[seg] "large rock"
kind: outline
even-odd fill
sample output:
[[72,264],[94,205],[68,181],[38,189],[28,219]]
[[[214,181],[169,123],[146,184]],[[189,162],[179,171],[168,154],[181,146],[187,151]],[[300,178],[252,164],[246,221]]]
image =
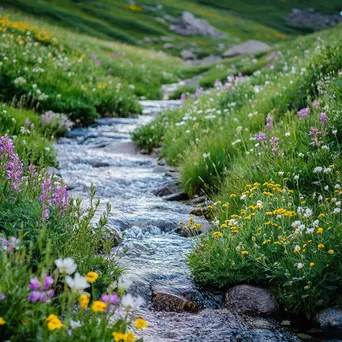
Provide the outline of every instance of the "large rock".
[[198,311],[196,303],[185,298],[181,296],[170,293],[165,291],[163,292],[154,291],[152,294],[152,302],[153,308],[157,311],[180,312],[192,312],[194,313]]
[[313,9],[301,9],[293,8],[291,13],[287,16],[287,21],[290,25],[299,26],[309,27],[315,30],[331,27],[336,25],[342,21],[342,16],[335,14],[325,14],[318,12]]
[[319,325],[321,329],[333,329],[342,330],[342,310],[337,309],[333,308],[329,308],[319,312],[314,318],[314,322],[318,324]]
[[240,314],[244,314],[254,316],[265,316],[270,315],[276,312],[278,307],[276,300],[272,294],[268,290],[261,288],[248,285],[238,285],[228,290],[225,295],[224,300],[224,305],[228,307],[232,310]]
[[178,34],[185,36],[193,35],[210,36],[216,38],[223,38],[227,36],[221,33],[212,26],[206,21],[201,19],[196,18],[191,12],[184,11],[181,18],[178,20],[172,20],[172,25],[170,26],[170,30]]
[[253,54],[259,52],[264,52],[270,50],[271,48],[269,45],[263,42],[255,40],[250,40],[242,44],[232,47],[222,54],[223,57],[232,57],[237,55],[248,54]]
[[197,56],[190,50],[185,49],[180,52],[181,59],[182,58],[184,60],[193,60],[197,58]]

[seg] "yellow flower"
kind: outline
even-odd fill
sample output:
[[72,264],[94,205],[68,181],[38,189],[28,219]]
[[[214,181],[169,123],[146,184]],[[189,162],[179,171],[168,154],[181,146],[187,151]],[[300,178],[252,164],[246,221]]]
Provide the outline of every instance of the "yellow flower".
[[112,335],[115,342],[125,341],[126,335],[120,332],[113,332]]
[[98,278],[99,277],[97,273],[90,271],[92,272],[88,272],[86,276],[86,280],[90,283],[91,283],[95,282]]
[[213,233],[213,236],[216,237],[222,237],[223,233],[222,235],[222,232],[217,231]]
[[328,249],[328,254],[332,255],[333,253],[334,255],[334,250],[330,249],[329,251]]
[[96,312],[104,312],[106,309],[107,308],[107,304],[101,301],[94,301],[92,305],[92,310]]
[[322,234],[324,230],[323,228],[319,227],[317,230],[317,234]]
[[263,241],[263,245],[267,244],[272,241],[268,239]]
[[321,249],[323,249],[325,247],[324,244],[320,243],[319,245],[318,243],[318,248]]
[[84,294],[82,294],[79,298],[79,302],[82,308],[85,309],[87,308],[90,300],[88,295]]
[[309,288],[309,286],[307,284],[304,288],[304,290],[308,290]]
[[123,341],[128,342],[134,342],[136,340],[135,336],[133,332],[127,332],[125,335],[125,340]]
[[314,267],[315,265],[312,261],[309,265],[310,267]]
[[137,318],[135,321],[135,327],[139,329],[144,329],[148,327],[146,326],[148,326],[146,321],[145,320],[141,318]]
[[59,320],[58,316],[54,315],[55,314],[50,314],[46,319],[48,328],[50,331],[54,331],[54,330],[62,328],[63,326],[62,322]]
[[324,217],[326,215],[324,213],[320,213],[319,216],[320,217]]
[[230,198],[233,198],[237,196],[236,194],[232,194],[231,193]]
[[5,325],[6,321],[1,317],[0,318],[0,325]]
[[243,255],[248,255],[249,254],[248,251],[243,250],[241,253]]

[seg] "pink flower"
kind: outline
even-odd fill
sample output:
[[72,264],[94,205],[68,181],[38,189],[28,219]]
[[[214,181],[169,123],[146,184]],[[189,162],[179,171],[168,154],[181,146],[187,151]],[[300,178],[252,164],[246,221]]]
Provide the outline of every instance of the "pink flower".
[[302,118],[306,118],[310,113],[310,108],[308,107],[304,108],[303,108],[297,112],[298,116]]

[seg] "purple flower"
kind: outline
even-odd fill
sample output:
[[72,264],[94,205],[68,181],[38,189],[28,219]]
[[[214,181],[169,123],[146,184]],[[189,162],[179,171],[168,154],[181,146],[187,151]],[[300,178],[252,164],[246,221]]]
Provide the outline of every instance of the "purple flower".
[[243,76],[242,72],[238,72],[238,77],[240,78],[244,77]]
[[91,54],[90,58],[91,56],[91,59],[96,59],[98,57],[94,54]]
[[62,214],[64,214],[68,207],[69,199],[68,192],[67,194],[67,189],[65,185],[59,185],[55,188],[55,192],[53,196],[53,201],[56,205],[59,210],[60,210]]
[[45,275],[44,280],[43,288],[44,290],[48,290],[50,286],[54,283],[54,279],[50,276],[49,275]]
[[101,301],[102,301],[108,304],[116,305],[118,303],[119,299],[118,295],[114,294],[103,294],[101,297]]
[[233,69],[237,68],[236,67],[235,64],[232,64],[231,67]]
[[180,101],[182,102],[186,100],[186,96],[185,93],[182,93],[180,97]]
[[101,66],[101,61],[100,60],[96,60],[96,66],[99,67]]
[[220,87],[222,84],[220,80],[218,79],[216,79],[214,83],[214,87]]
[[31,124],[29,118],[26,118],[25,122],[24,120],[24,125],[29,126]]
[[320,113],[320,120],[323,125],[326,125],[328,117],[327,119],[327,116],[325,112],[321,112],[323,113]]
[[34,303],[38,301],[39,300],[40,300],[41,293],[38,291],[32,291],[27,298],[27,300],[32,302]]
[[273,116],[270,114],[268,114],[266,118],[266,122],[265,127],[267,130],[272,130],[273,128]]
[[34,290],[34,291],[40,289],[41,285],[41,284],[37,277],[32,278],[30,280],[29,289]]
[[310,113],[310,108],[308,107],[304,108],[303,108],[297,112],[298,116],[302,118],[306,118]]
[[312,106],[316,109],[318,109],[320,105],[318,101],[316,99],[314,102],[313,100]]
[[203,91],[203,89],[204,88],[200,87],[196,89],[195,96],[199,96]]
[[267,135],[263,132],[258,132],[260,133],[255,134],[255,136],[254,136],[256,140],[262,142],[266,142]]
[[271,151],[273,152],[271,153],[278,154],[279,152],[278,148],[279,146],[279,138],[277,137],[272,137],[269,142],[270,142],[271,147],[272,147]]
[[6,297],[4,294],[0,294],[0,300],[4,300]]

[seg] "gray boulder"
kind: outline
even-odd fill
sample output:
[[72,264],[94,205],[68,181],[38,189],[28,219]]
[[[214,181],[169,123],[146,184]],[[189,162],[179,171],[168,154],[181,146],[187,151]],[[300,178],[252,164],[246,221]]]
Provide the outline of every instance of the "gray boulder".
[[180,19],[172,21],[172,25],[170,26],[170,30],[176,33],[184,36],[195,35],[206,36],[210,36],[216,38],[223,38],[227,36],[217,30],[206,21],[201,19],[196,18],[191,12],[184,11]]
[[244,314],[254,316],[267,316],[273,314],[277,311],[278,307],[276,300],[272,294],[268,290],[261,288],[248,285],[239,285],[232,288],[227,291],[224,297],[224,305],[229,308],[235,312],[240,314]]
[[222,54],[223,57],[231,57],[244,54],[253,54],[259,52],[264,52],[270,50],[271,48],[269,45],[263,42],[255,40],[248,40],[248,41],[242,44],[232,47]]
[[185,49],[180,52],[181,59],[182,58],[184,60],[193,60],[197,58],[197,56],[190,50]]
[[319,325],[321,329],[333,329],[342,330],[342,310],[337,309],[333,308],[328,308],[324,310],[323,310],[316,314],[313,321]]

